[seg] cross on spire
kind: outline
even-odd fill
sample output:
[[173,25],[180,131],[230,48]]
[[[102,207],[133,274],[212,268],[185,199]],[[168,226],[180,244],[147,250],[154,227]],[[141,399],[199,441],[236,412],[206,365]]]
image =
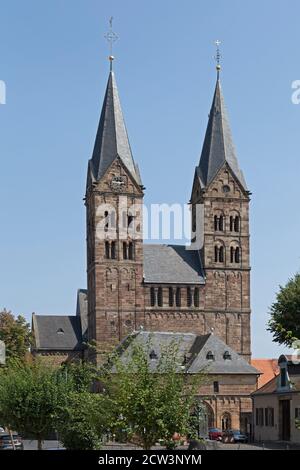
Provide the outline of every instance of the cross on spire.
[[222,56],[221,57],[220,48],[221,41],[220,40],[216,40],[214,43],[216,47],[216,56],[215,54],[214,58],[217,64],[216,67],[218,77],[219,77],[219,73],[221,69],[220,60]]
[[113,17],[111,17],[109,21],[110,28],[108,32],[104,36],[108,43],[109,43],[110,53],[109,57],[110,65],[110,70],[112,70],[112,63],[114,59],[113,52],[113,45],[119,38],[117,34],[113,31]]

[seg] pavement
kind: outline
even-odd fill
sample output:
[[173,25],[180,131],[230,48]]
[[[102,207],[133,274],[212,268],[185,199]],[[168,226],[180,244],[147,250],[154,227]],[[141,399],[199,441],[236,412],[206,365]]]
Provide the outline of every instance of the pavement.
[[[285,442],[266,442],[243,444],[235,443],[237,444],[226,444],[216,441],[207,441],[207,449],[210,450],[300,450],[300,445],[292,444]],[[105,445],[104,444],[101,450],[125,450],[138,450],[141,449],[137,446],[129,444],[109,443]],[[55,440],[48,440],[43,442],[43,450],[63,450],[63,446],[59,441]],[[37,450],[37,440],[24,440],[24,450]],[[154,450],[165,449],[162,447],[156,446],[152,449]],[[181,446],[177,448],[186,450],[188,446]]]

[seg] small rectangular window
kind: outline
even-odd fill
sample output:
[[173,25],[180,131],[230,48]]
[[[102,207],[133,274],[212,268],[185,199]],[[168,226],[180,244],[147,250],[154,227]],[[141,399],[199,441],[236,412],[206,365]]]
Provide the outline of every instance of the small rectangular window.
[[150,290],[150,304],[153,308],[156,304],[156,292],[154,287],[151,287]]
[[110,247],[109,242],[106,241],[105,244],[105,255],[106,259],[109,259],[110,257]]
[[269,426],[269,418],[268,420],[269,416],[269,409],[267,408],[265,408],[265,426]]
[[214,381],[213,384],[214,393],[219,393],[219,383],[218,381]]
[[189,286],[187,289],[187,306],[190,307],[192,306],[192,294],[191,289]]
[[199,289],[197,286],[194,290],[194,305],[195,307],[199,307]]
[[123,259],[125,259],[125,261],[128,257],[127,247],[127,243],[125,242],[123,242]]
[[172,307],[173,307],[174,303],[174,295],[173,288],[171,287],[169,287],[169,306]]
[[129,260],[133,260],[134,258],[134,246],[133,242],[129,242],[128,249],[128,256]]
[[182,289],[178,288],[176,290],[176,307],[181,307],[181,290]]
[[112,242],[111,243],[111,259],[116,259],[116,242],[114,241]]

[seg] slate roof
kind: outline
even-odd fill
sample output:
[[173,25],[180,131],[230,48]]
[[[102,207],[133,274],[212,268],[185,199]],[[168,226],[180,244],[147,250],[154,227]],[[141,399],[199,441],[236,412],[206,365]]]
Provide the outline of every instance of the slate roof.
[[147,283],[155,283],[202,284],[205,282],[200,260],[199,252],[195,250],[189,250],[183,245],[174,245],[144,244],[144,281]]
[[76,351],[81,350],[85,347],[83,343],[87,337],[88,320],[87,295],[87,289],[79,289],[77,292],[77,300],[76,315],[72,315],[68,316],[64,315],[39,315],[33,314],[32,319],[32,323],[35,339],[35,350],[52,350]]
[[95,142],[91,163],[92,170],[95,178],[99,180],[105,173],[114,160],[119,157],[139,185],[141,185],[141,181],[139,172],[134,162],[125,124],[121,107],[115,76],[112,70],[109,75],[106,91]]
[[[149,359],[150,366],[155,372],[162,349],[169,345],[174,341],[179,344],[178,359],[178,370],[183,370],[183,366],[186,372],[192,374],[204,371],[209,374],[247,374],[258,375],[260,372],[252,366],[244,359],[229,347],[219,338],[213,334],[201,335],[189,333],[154,332],[142,331],[134,333],[123,340],[118,348],[122,361],[127,362],[134,342],[147,346],[150,340],[149,350],[156,354],[157,359]],[[214,360],[207,359],[207,354],[210,350],[213,354]],[[224,359],[224,352],[230,353],[231,359]]]
[[83,349],[82,340],[82,334],[80,317],[75,315],[71,316],[55,315],[39,315],[33,314],[33,327],[35,338],[35,349],[40,350],[53,350],[74,351]]
[[218,77],[215,90],[204,141],[199,166],[199,176],[201,185],[205,187],[209,185],[226,161],[229,166],[243,187],[247,189],[246,183],[242,171],[240,170],[236,153],[232,138],[226,109],[219,78]]
[[81,323],[82,337],[84,341],[87,338],[88,322],[88,307],[87,294],[87,290],[85,289],[79,289],[77,292],[77,300],[76,315],[80,317]]

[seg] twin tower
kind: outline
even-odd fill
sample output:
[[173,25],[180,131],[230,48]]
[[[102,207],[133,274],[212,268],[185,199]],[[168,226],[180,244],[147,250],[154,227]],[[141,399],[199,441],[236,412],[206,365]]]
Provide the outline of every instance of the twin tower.
[[[114,73],[111,69],[109,76],[92,157],[89,161],[85,201],[87,216],[88,341],[96,343],[98,351],[108,351],[129,334],[140,329],[149,331],[190,332],[200,335],[212,332],[247,360],[251,359],[250,328],[249,197],[250,193],[239,165],[231,135],[218,73],[217,80],[199,164],[195,170],[190,201],[193,237],[191,250],[181,245],[143,244],[142,215],[144,189],[138,167],[133,158],[123,116]],[[90,359],[96,360],[97,355],[93,349],[89,350]]]

